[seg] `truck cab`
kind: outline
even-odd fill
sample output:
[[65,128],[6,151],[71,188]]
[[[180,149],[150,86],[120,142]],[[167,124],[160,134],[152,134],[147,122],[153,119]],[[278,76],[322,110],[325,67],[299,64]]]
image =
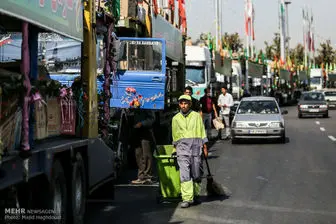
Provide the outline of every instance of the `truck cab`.
[[186,46],[186,86],[191,86],[193,89],[193,97],[199,100],[203,96],[204,90],[210,85],[212,70],[212,65],[210,53],[209,49],[207,47],[195,46]]
[[322,69],[311,69],[310,72],[310,86],[312,89],[321,90],[323,87],[323,73]]
[[112,97],[110,103],[110,107],[125,108],[158,109],[164,109],[165,103],[166,81],[166,69],[165,40],[158,38],[141,38],[125,37],[120,39],[119,57],[116,78],[111,85],[111,89]]
[[232,64],[232,95],[234,99],[240,99],[242,90],[241,86],[242,76],[242,71],[240,63],[238,62],[233,61]]

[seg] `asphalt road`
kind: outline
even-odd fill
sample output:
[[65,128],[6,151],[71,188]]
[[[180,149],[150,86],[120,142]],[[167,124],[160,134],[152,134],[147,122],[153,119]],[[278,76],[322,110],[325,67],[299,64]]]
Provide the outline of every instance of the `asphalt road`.
[[107,199],[88,202],[87,223],[97,223],[101,224],[110,223],[145,224],[175,223],[192,224],[196,223],[251,224],[336,224],[336,176],[334,172],[336,168],[336,111],[330,111],[330,118],[311,118],[297,119],[296,107],[288,107],[289,114],[285,116],[288,140],[287,144],[253,142],[236,145],[231,145],[230,141],[217,141],[211,148],[210,165],[217,181],[228,187],[232,192],[232,196],[228,199],[222,199],[218,198],[210,200],[204,196],[202,204],[186,209],[179,208],[177,203],[156,204],[157,186],[149,186],[133,187],[127,185],[127,177],[124,181],[125,185],[117,185],[115,200]]

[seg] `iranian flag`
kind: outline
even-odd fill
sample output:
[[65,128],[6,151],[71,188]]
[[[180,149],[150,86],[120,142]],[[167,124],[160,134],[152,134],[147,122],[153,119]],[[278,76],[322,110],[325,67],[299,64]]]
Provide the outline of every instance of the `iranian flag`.
[[247,36],[251,36],[251,33],[252,29],[251,24],[253,13],[253,6],[251,0],[245,0],[245,32]]

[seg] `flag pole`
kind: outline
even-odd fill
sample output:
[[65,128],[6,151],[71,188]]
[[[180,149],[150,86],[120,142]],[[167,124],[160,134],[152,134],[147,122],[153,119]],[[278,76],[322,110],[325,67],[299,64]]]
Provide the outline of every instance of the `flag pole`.
[[245,61],[246,65],[245,74],[245,90],[248,91],[249,89],[249,80],[248,78],[249,74],[248,70],[249,66],[248,62],[249,58],[249,49],[250,45],[249,40],[249,30],[250,32],[248,21],[248,12],[249,0],[245,0],[245,17],[246,35],[246,50]]

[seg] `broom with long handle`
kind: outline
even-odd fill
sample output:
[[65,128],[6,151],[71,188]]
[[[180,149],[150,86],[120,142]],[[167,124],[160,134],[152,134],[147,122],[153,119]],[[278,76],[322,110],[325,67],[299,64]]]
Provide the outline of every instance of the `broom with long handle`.
[[211,173],[207,157],[205,155],[204,157],[206,164],[208,173],[207,178],[207,185],[206,187],[208,196],[223,196],[230,197],[232,193],[231,192],[227,187],[223,186],[215,181]]

